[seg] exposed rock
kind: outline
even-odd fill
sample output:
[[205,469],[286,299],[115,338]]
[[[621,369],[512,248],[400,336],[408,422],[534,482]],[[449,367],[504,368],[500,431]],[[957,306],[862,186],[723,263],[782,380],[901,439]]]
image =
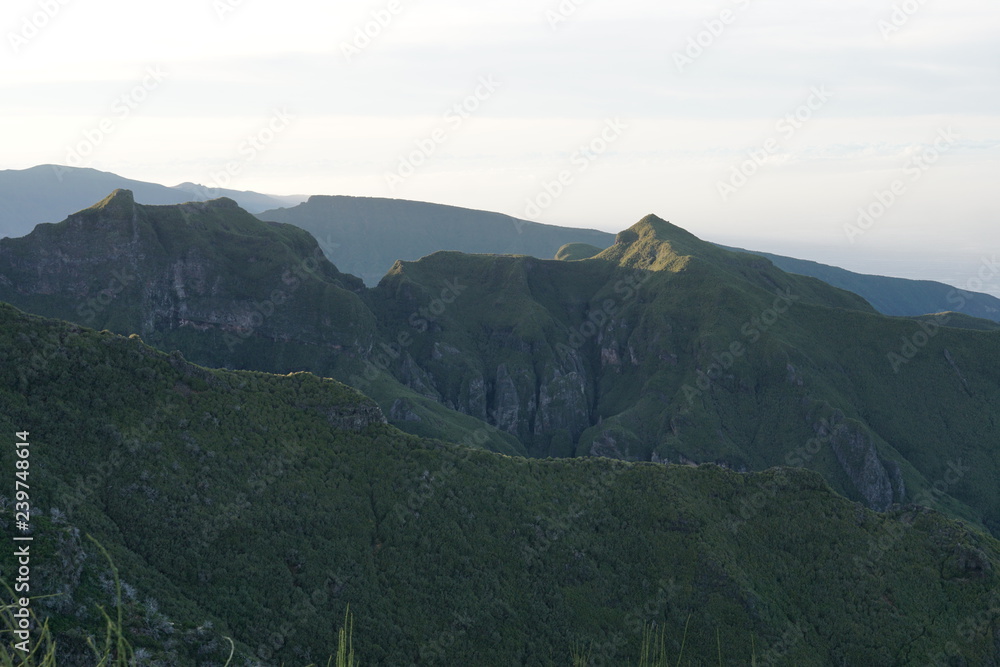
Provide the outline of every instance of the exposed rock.
[[585,379],[576,371],[564,373],[558,369],[552,369],[551,376],[540,384],[538,392],[538,407],[533,427],[534,433],[538,435],[559,429],[565,429],[576,439],[589,425]]
[[884,511],[893,503],[894,499],[901,496],[906,491],[894,489],[891,477],[878,453],[870,435],[859,425],[849,422],[838,412],[829,423],[816,425],[817,434],[828,439],[836,458],[858,492],[869,507],[878,511]]
[[401,398],[395,400],[390,408],[389,416],[389,420],[395,422],[420,422],[421,418],[413,411],[411,403],[408,400]]
[[326,417],[331,426],[336,429],[352,431],[361,431],[374,424],[386,424],[387,420],[378,405],[372,402],[366,403],[332,407],[321,411]]
[[624,460],[626,457],[619,448],[617,440],[610,432],[606,431],[595,437],[592,442],[590,450],[590,455]]
[[442,396],[435,387],[434,379],[423,368],[422,369],[408,352],[404,354],[402,362],[400,366],[398,377],[405,385],[422,395],[438,401],[442,401]]
[[520,421],[521,407],[517,389],[513,379],[509,373],[506,364],[500,364],[497,369],[495,386],[493,415],[494,423],[498,428],[516,435]]

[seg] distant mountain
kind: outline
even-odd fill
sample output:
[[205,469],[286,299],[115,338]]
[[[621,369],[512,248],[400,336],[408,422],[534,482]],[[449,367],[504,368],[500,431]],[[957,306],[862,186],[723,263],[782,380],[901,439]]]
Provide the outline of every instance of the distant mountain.
[[306,196],[298,195],[284,196],[263,194],[251,191],[241,191],[222,188],[214,188],[188,182],[170,188],[190,195],[185,201],[205,201],[225,197],[236,201],[240,207],[252,213],[266,210],[274,207],[277,203],[283,206],[294,206],[306,200]]
[[[748,475],[714,466],[653,465],[604,459],[530,460],[409,436],[386,424],[373,402],[340,383],[303,373],[284,376],[207,369],[129,338],[27,315],[0,303],[0,463],[9,476],[0,487],[0,587],[30,582],[33,649],[43,624],[52,633],[54,659],[29,664],[96,665],[109,618],[117,631],[106,640],[113,647],[132,645],[135,665],[327,665],[337,649],[338,628],[351,610],[352,650],[361,665],[636,665],[648,632],[665,648],[664,664],[720,665],[998,665],[1000,542],[940,513],[912,505],[877,514],[839,496],[816,473],[786,467]],[[7,635],[0,648],[0,665],[22,664],[13,641],[15,602],[0,607],[0,621]],[[23,534],[21,501],[30,500],[30,543],[9,541]]]
[[730,248],[735,251],[752,253],[767,258],[780,268],[791,273],[815,277],[834,286],[851,291],[863,297],[882,314],[902,316],[914,316],[952,311],[979,318],[1000,322],[1000,299],[989,294],[965,291],[940,282],[906,279],[855,273],[844,269],[806,260],[796,259],[764,252]]
[[262,219],[292,224],[308,231],[316,237],[328,259],[342,270],[362,278],[368,286],[376,285],[397,260],[415,260],[437,251],[448,250],[480,254],[517,254],[551,259],[563,245],[574,242],[587,243],[604,248],[614,242],[614,235],[601,231],[553,226],[518,219],[502,214],[429,203],[394,199],[340,196],[311,196],[308,201],[294,207],[266,211],[257,215]]
[[[265,211],[258,218],[292,224],[308,231],[316,237],[328,259],[342,270],[362,278],[368,286],[376,285],[396,260],[412,261],[440,250],[450,250],[478,254],[522,254],[544,259],[581,259],[591,257],[614,242],[614,235],[602,231],[559,227],[520,220],[501,214],[414,201],[341,196],[314,196],[298,206]],[[755,251],[729,248],[766,257],[782,270],[819,279],[862,296],[878,311],[886,315],[913,316],[950,311],[1000,322],[1000,299],[988,294],[963,291],[942,283],[860,274],[814,262]]]
[[414,262],[397,262],[375,289],[330,265],[311,236],[291,225],[259,221],[226,199],[182,206],[143,206],[120,191],[99,205],[19,239],[0,240],[0,299],[27,310],[125,334],[136,332],[158,349],[178,350],[195,363],[282,373],[305,370],[344,381],[375,399],[392,424],[416,435],[468,442],[511,454],[562,457],[596,455],[633,461],[712,462],[746,472],[781,465],[805,466],[821,473],[836,491],[879,511],[909,500],[927,503],[1000,533],[1000,464],[992,452],[1000,438],[1000,333],[952,327],[946,318],[920,319],[880,316],[863,298],[810,277],[786,273],[761,256],[726,251],[652,215],[617,235],[613,245],[590,259],[560,261],[521,256],[437,252]]
[[112,173],[88,168],[77,168],[54,165],[43,165],[21,170],[0,170],[0,237],[18,237],[27,234],[39,223],[60,221],[70,214],[88,207],[115,189],[128,189],[143,204],[164,205],[229,197],[250,211],[258,211],[302,201],[303,197],[279,197],[251,192],[206,188],[188,182],[172,188],[157,184],[125,178]]

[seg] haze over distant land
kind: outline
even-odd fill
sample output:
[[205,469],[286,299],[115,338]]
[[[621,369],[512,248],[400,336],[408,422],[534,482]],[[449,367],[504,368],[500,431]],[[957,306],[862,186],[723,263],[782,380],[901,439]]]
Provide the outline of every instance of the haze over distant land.
[[[179,0],[156,16],[156,33],[132,29],[151,20],[145,5],[93,0],[86,9],[66,3],[29,39],[0,51],[1,95],[6,126],[2,168],[26,168],[41,163],[88,166],[167,185],[188,181],[237,190],[401,198],[488,210],[534,221],[613,231],[653,211],[714,241],[837,264],[849,269],[963,283],[1000,242],[994,184],[1000,153],[998,88],[1000,7],[983,2],[913,3],[913,12],[860,0],[826,3],[732,1],[715,8],[700,2],[541,3],[517,0],[494,6],[470,6],[451,0],[405,3],[373,25],[378,8],[289,0],[276,12],[270,3]],[[33,0],[8,2],[13,33],[38,10]],[[872,219],[861,235],[848,232],[865,211]]]

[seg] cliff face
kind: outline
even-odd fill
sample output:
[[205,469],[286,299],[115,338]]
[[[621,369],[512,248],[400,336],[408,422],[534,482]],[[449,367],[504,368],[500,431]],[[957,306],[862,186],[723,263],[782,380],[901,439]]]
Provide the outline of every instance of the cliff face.
[[[370,295],[374,310],[410,334],[405,351],[389,369],[413,390],[515,435],[534,456],[595,455],[629,460],[683,463],[713,462],[744,472],[779,465],[807,466],[821,472],[837,490],[880,511],[919,495],[941,477],[941,440],[958,442],[977,429],[957,420],[937,421],[936,400],[965,401],[972,391],[942,354],[927,352],[918,381],[936,388],[911,389],[911,379],[894,373],[885,356],[916,324],[880,317],[860,298],[809,278],[784,274],[762,259],[725,252],[657,219],[649,219],[618,235],[616,244],[593,258],[574,262],[542,261],[524,257],[435,254],[415,262],[399,262]],[[938,337],[965,337],[968,345],[1000,350],[1000,338],[974,337],[955,331]],[[464,287],[456,293],[443,291],[446,283]],[[408,419],[404,404],[394,414]],[[961,495],[964,488],[954,484],[948,490]]]
[[[0,299],[56,314],[70,310],[81,324],[155,337],[173,329],[212,334],[230,348],[252,337],[334,348],[364,349],[371,346],[374,331],[373,318],[354,291],[362,288],[359,280],[342,274],[326,260],[311,236],[290,226],[261,222],[227,199],[165,207],[136,205],[131,193],[120,189],[93,207],[72,215],[63,223],[41,225],[27,237],[0,241],[0,270],[7,280],[0,288]],[[316,305],[324,306],[323,316],[316,312]]]
[[[1000,500],[992,490],[997,466],[982,444],[1000,440],[1000,339],[990,332],[937,328],[932,336],[914,320],[880,317],[860,298],[810,278],[783,273],[762,258],[726,252],[652,216],[618,235],[616,244],[588,260],[547,261],[526,257],[437,252],[416,262],[399,262],[371,291],[321,258],[315,239],[291,226],[258,221],[227,200],[170,207],[143,207],[121,192],[57,225],[43,225],[26,238],[0,240],[0,299],[37,312],[123,333],[139,332],[155,347],[180,350],[196,363],[284,373],[305,370],[340,378],[376,399],[395,424],[420,435],[481,444],[502,452],[540,456],[598,455],[636,461],[714,463],[745,472],[780,465],[806,466],[823,474],[837,490],[878,510],[920,495],[948,475],[948,459],[971,470],[946,488],[969,514],[1000,531]],[[341,416],[348,427],[383,418],[374,414]],[[902,341],[914,353],[894,365]],[[915,331],[927,337],[917,350]]]
[[[984,613],[998,603],[1000,543],[941,513],[910,507],[875,514],[835,494],[818,474],[788,467],[744,475],[715,466],[641,466],[605,459],[527,460],[404,435],[379,423],[379,411],[354,389],[308,373],[281,375],[204,369],[139,341],[27,315],[0,303],[0,422],[10,436],[31,427],[31,471],[44,471],[44,483],[32,485],[31,544],[45,547],[32,562],[32,584],[51,593],[32,600],[32,610],[51,630],[59,665],[96,663],[86,640],[105,629],[101,609],[121,609],[121,635],[141,648],[149,664],[192,665],[236,659],[242,664],[306,664],[337,646],[330,620],[357,608],[357,646],[377,664],[402,665],[424,662],[428,628],[445,629],[443,664],[537,664],[570,663],[575,631],[606,664],[633,664],[640,652],[640,617],[656,615],[678,643],[686,635],[693,665],[716,663],[718,637],[726,635],[733,665],[753,655],[784,664],[897,664],[900,656],[949,655],[958,664],[996,664],[997,619]],[[14,499],[0,496],[0,532],[15,533]],[[14,549],[1,549],[0,568],[9,586],[19,565]],[[294,618],[294,630],[275,634],[275,618]],[[0,448],[4,468],[14,469],[15,447]],[[508,364],[505,375],[517,383],[518,368]]]

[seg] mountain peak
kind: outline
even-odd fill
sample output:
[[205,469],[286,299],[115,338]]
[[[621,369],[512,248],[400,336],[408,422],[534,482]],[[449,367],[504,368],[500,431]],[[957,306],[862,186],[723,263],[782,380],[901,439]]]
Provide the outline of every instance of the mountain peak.
[[698,237],[684,229],[673,224],[653,214],[648,214],[638,222],[616,236],[616,243],[629,244],[639,240],[649,239],[674,243],[680,242],[685,244],[696,243],[704,243]]
[[615,244],[602,252],[599,256],[625,266],[650,270],[660,270],[665,269],[676,271],[687,265],[689,259],[695,256],[705,259],[718,259],[719,252],[716,248],[687,231],[651,213],[617,235]]
[[115,215],[131,215],[134,210],[135,202],[132,191],[127,189],[116,189],[101,201],[86,210],[86,211],[103,212]]
[[209,200],[205,203],[206,207],[222,209],[237,209],[241,208],[238,202],[228,197],[223,196],[215,199]]

